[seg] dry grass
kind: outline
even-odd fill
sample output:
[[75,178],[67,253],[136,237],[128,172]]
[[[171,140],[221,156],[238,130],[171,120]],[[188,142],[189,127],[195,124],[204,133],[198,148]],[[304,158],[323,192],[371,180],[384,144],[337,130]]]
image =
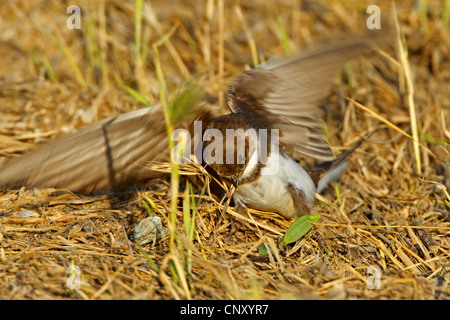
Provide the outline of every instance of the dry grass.
[[[440,1],[419,1],[426,7],[414,7],[414,1],[402,1],[397,7],[398,23],[406,38],[407,59],[401,59],[394,50],[376,54],[369,60],[358,60],[344,68],[326,107],[328,137],[337,152],[351,145],[372,129],[379,128],[351,159],[350,169],[313,209],[322,215],[316,226],[296,244],[279,250],[276,243],[292,222],[275,214],[251,211],[237,234],[228,241],[229,219],[220,222],[219,203],[212,196],[196,194],[194,207],[183,190],[180,194],[174,247],[169,248],[169,236],[140,248],[128,239],[132,229],[151,209],[167,225],[170,209],[170,183],[164,180],[153,182],[145,189],[102,195],[82,195],[54,189],[0,190],[0,297],[4,299],[190,299],[300,298],[361,299],[450,299],[450,222],[450,147],[450,100],[448,95],[450,78],[450,32],[448,26],[449,9]],[[227,83],[250,63],[290,50],[294,53],[307,45],[365,23],[365,5],[356,2],[267,1],[252,5],[221,0],[217,1],[153,1],[151,8],[146,0],[140,14],[134,1],[82,2],[82,31],[66,29],[67,7],[59,1],[7,1],[0,8],[0,75],[0,152],[2,160],[16,156],[42,142],[96,120],[141,107],[144,101],[154,103],[159,100],[158,82],[152,46],[166,36],[165,42],[158,47],[169,94],[190,77],[200,74],[205,92],[220,103]],[[372,265],[380,266],[382,275],[380,289],[368,289],[366,269]],[[67,289],[68,267],[72,265],[78,266],[82,273],[80,290]],[[416,117],[419,153],[415,153],[411,122]],[[264,243],[271,248],[269,255],[260,255],[256,247]],[[197,209],[194,230],[189,222],[193,208]],[[382,15],[392,7],[382,5]],[[410,68],[410,78],[404,78],[406,68]],[[418,156],[422,174],[417,173]]]

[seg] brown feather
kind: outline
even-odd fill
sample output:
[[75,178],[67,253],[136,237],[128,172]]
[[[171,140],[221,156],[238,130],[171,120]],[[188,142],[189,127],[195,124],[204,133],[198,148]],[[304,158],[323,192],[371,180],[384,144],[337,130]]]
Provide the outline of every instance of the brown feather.
[[[66,188],[74,191],[87,192],[120,188],[125,188],[152,178],[161,177],[161,172],[151,170],[151,162],[168,161],[170,155],[168,145],[167,133],[161,106],[154,106],[123,114],[113,118],[105,120],[82,129],[77,133],[68,135],[55,140],[11,162],[0,168],[0,185],[4,186],[17,187],[21,185]],[[190,113],[185,121],[176,126],[189,129],[193,138],[193,121],[201,116],[204,121],[208,121],[215,116],[203,104]]]
[[318,106],[323,103],[329,92],[335,72],[347,61],[358,56],[373,50],[375,45],[384,45],[391,35],[384,33],[376,32],[359,35],[352,35],[319,46],[288,59],[280,59],[271,62],[259,69],[245,71],[232,82],[227,93],[227,105],[232,112],[240,112],[250,114],[258,122],[267,128],[275,128],[280,129],[280,142],[291,155],[297,159],[304,155],[320,160],[329,160],[333,157],[333,153],[323,137],[322,113]]
[[[0,168],[0,186],[40,186],[65,188],[75,191],[87,192],[127,187],[162,175],[150,168],[152,162],[168,161],[170,154],[163,113],[160,104],[108,119],[82,129],[77,133],[60,138],[7,164]],[[292,58],[270,62],[262,68],[244,72],[231,83],[226,98],[227,105],[233,113],[242,113],[251,118],[256,128],[280,128],[281,143],[286,150],[292,150],[292,154],[296,159],[300,154],[319,159],[330,159],[333,154],[327,143],[323,140],[321,113],[318,106],[327,95],[335,70],[348,60],[371,50],[372,45],[381,43],[386,37],[378,33],[376,34],[349,37],[320,46]],[[225,113],[218,108],[202,103],[188,112],[176,127],[189,129],[192,137],[194,120],[203,120],[203,129],[209,121]]]

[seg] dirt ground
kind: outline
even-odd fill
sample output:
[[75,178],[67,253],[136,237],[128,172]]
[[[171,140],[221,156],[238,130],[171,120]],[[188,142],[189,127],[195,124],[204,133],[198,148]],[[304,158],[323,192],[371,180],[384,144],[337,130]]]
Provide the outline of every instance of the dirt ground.
[[[375,128],[379,128],[351,158],[348,172],[322,196],[312,210],[322,216],[309,232],[296,243],[280,249],[277,244],[293,220],[286,219],[277,214],[250,210],[238,232],[227,240],[231,220],[219,220],[219,200],[207,194],[194,194],[194,206],[181,184],[174,240],[168,234],[140,247],[129,238],[137,223],[150,214],[161,217],[164,228],[168,224],[170,205],[170,180],[149,181],[146,188],[94,195],[76,194],[66,190],[22,188],[0,190],[0,299],[401,299],[450,299],[450,293],[450,168],[450,58],[449,1],[399,1],[394,8],[389,1],[378,2],[381,15],[396,15],[402,36],[395,36],[407,53],[390,48],[347,64],[338,75],[325,107],[327,135],[333,150],[338,154]],[[242,71],[273,55],[298,52],[314,43],[364,26],[369,16],[365,9],[375,1],[314,1],[298,0],[249,2],[245,1],[145,1],[140,11],[140,1],[81,1],[81,29],[68,29],[68,1],[4,1],[0,7],[0,164],[49,140],[98,120],[156,103],[159,99],[153,44],[157,43],[169,94],[173,94],[182,83],[198,75],[206,98],[221,104],[228,83]],[[261,243],[271,247],[267,255],[259,251]],[[194,228],[188,221],[194,217]]]

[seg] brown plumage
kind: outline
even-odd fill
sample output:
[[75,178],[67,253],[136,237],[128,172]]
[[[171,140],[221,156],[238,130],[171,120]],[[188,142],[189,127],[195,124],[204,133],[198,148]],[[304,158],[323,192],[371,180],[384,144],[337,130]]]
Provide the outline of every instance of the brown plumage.
[[[160,104],[150,107],[126,113],[94,124],[83,128],[77,133],[64,136],[48,143],[26,154],[18,159],[14,159],[0,168],[0,185],[17,187],[24,186],[37,186],[66,188],[70,190],[87,193],[94,191],[124,188],[161,176],[161,172],[150,169],[153,162],[169,161],[169,153],[166,128],[162,111]],[[214,107],[202,104],[193,110],[182,123],[178,123],[176,127],[189,129],[193,136],[193,121],[201,118],[206,122],[213,118]]]
[[[319,160],[329,160],[334,157],[331,149],[323,139],[321,112],[318,107],[327,95],[335,72],[344,63],[350,59],[372,50],[374,45],[384,42],[386,36],[379,32],[369,34],[353,35],[321,45],[290,58],[269,61],[267,65],[255,70],[245,71],[232,82],[226,96],[226,103],[233,114],[217,119],[208,126],[223,130],[236,114],[239,114],[257,128],[280,128],[280,143],[285,151],[294,158],[307,156]],[[169,152],[164,119],[161,106],[157,105],[108,119],[82,129],[78,132],[55,140],[17,159],[12,160],[0,169],[0,186],[38,186],[66,188],[74,191],[87,192],[125,187],[159,176],[160,172],[149,169],[153,161],[169,161]],[[182,122],[175,125],[193,131],[193,120],[201,119],[206,123],[227,112],[216,107],[202,103],[188,113]],[[242,172],[244,166],[236,170]]]

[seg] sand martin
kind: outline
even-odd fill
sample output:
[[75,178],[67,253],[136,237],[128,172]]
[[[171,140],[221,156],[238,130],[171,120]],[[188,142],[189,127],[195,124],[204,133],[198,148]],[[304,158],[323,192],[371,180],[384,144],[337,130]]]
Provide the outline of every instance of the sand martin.
[[[246,143],[234,147],[230,155],[230,145],[225,138],[222,148],[223,162],[210,162],[202,158],[218,175],[234,184],[236,188],[233,197],[237,206],[277,212],[286,217],[296,217],[309,213],[315,201],[315,192],[321,192],[330,181],[338,177],[345,167],[345,159],[350,152],[345,153],[332,162],[334,154],[324,138],[321,105],[328,94],[336,71],[350,59],[369,53],[386,38],[381,30],[361,35],[350,34],[345,38],[329,41],[291,57],[270,60],[256,69],[245,71],[232,81],[226,95],[226,104],[229,110],[223,110],[215,105],[200,103],[189,111],[183,119],[174,124],[176,128],[183,128],[194,134],[194,121],[203,123],[200,132],[203,136],[199,145],[201,151],[210,150],[211,139],[205,139],[211,131],[225,135],[229,129],[253,129],[257,132],[266,132],[267,144],[266,156],[262,160],[260,143],[245,136]],[[170,154],[162,107],[157,105],[107,119],[55,140],[0,167],[0,186],[37,186],[66,188],[74,191],[87,192],[127,187],[161,176],[161,172],[151,169],[153,163],[169,160]],[[306,157],[321,162],[313,168],[305,169],[295,159],[301,159]],[[206,158],[217,155],[217,148],[212,152],[207,153]],[[234,161],[226,161],[227,156]]]

